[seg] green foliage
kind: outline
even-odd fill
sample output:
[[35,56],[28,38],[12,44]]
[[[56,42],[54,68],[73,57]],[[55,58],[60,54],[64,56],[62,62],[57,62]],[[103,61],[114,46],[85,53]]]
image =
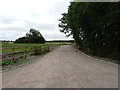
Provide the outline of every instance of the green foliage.
[[30,29],[30,30],[28,33],[27,32],[25,37],[18,38],[14,43],[45,43],[45,40],[42,35],[39,31],[34,29]]
[[73,42],[72,47],[73,47],[77,49],[78,48],[75,42],[74,44]]
[[41,53],[41,47],[36,46],[35,45],[34,50],[35,55],[40,55]]
[[24,43],[28,42],[27,37],[21,37],[17,39],[14,43]]
[[1,61],[0,64],[2,66],[8,65],[12,62],[9,60],[3,60],[5,61]]
[[83,50],[91,54],[99,56],[109,57],[115,59],[119,59],[120,53],[120,48],[117,46],[120,46],[120,32],[119,27],[120,7],[120,3],[116,2],[116,3],[111,2],[107,3],[103,2],[96,2],[92,3],[88,2],[71,2],[71,3],[68,9],[68,13],[63,13],[62,15],[64,16],[59,20],[61,21],[59,25],[60,29],[60,31],[68,35],[73,35],[73,37],[78,46]]

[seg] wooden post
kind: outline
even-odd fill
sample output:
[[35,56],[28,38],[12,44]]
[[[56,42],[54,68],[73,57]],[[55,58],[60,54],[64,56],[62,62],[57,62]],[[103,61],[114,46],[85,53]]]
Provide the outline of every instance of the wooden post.
[[88,49],[88,55],[89,53],[89,47]]
[[34,55],[36,55],[36,46],[34,46]]
[[48,46],[48,52],[50,49],[48,44]]
[[25,59],[27,56],[27,45],[25,48]]
[[41,45],[40,47],[40,53],[41,51]]
[[30,55],[34,54],[33,53],[33,47],[31,47],[30,50]]
[[12,52],[13,62],[15,58],[14,53],[14,47],[12,47]]

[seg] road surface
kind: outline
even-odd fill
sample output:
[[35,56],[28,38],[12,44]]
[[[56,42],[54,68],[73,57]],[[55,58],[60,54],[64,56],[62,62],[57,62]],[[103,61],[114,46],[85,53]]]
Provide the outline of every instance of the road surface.
[[118,66],[116,65],[100,61],[92,57],[86,55],[70,46],[71,45],[64,45],[49,53],[44,56],[36,61],[32,63],[16,69],[3,73],[2,78],[2,84],[3,88],[118,88]]

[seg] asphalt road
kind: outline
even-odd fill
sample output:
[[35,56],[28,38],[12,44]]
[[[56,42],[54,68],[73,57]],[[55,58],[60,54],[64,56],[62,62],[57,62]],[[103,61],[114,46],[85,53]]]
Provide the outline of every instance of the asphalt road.
[[2,74],[2,84],[3,88],[118,88],[118,66],[110,63],[100,61],[92,57],[88,56],[77,50],[68,45],[64,46],[62,46],[51,52],[47,54],[41,58],[36,61],[32,63],[19,68],[15,69],[11,71],[6,72]]

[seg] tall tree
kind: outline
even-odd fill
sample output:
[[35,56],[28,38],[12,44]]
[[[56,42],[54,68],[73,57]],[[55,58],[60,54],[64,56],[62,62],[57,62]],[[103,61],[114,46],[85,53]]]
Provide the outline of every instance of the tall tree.
[[92,3],[86,2],[71,2],[69,7],[68,9],[68,13],[63,13],[62,15],[64,16],[60,19],[61,21],[61,23],[59,25],[61,29],[59,30],[62,32],[66,34],[71,33],[69,34],[74,36],[73,37],[75,40],[78,46],[82,48],[83,50],[87,52],[89,48],[90,53],[95,55],[116,58],[118,59],[120,54],[119,55],[120,48],[118,47],[120,44],[120,36],[119,26],[120,8],[120,3],[115,3],[111,2],[107,3],[103,2],[100,3],[96,2]]
[[30,29],[28,33],[26,33],[26,36],[18,39],[14,42],[16,43],[44,43],[45,41],[44,37],[42,35],[39,31],[34,29]]

